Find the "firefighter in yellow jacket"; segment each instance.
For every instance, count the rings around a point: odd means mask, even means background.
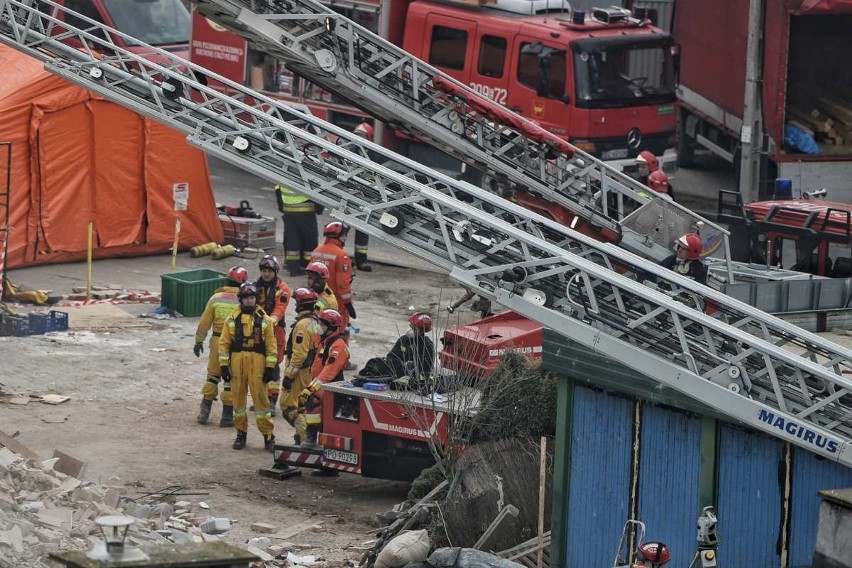
[[[298,314],[287,340],[286,355],[287,359],[282,384],[281,408],[282,414],[289,424],[296,429],[294,440],[297,445],[306,438],[306,425],[304,415],[299,412],[299,395],[311,382],[311,367],[314,360],[322,331],[318,322],[315,310],[318,297],[314,291],[307,288],[298,288],[292,296]]]
[[[240,305],[225,321],[219,343],[219,361],[222,380],[228,383],[233,381],[232,388],[234,407],[234,424],[238,432],[232,448],[242,449],[246,446],[247,431],[246,402],[249,391],[254,401],[256,424],[264,439],[264,446],[267,451],[273,451],[274,445],[273,424],[266,384],[274,379],[274,368],[277,362],[277,346],[274,330],[274,321],[257,305],[258,289],[253,283],[244,283],[238,293]]]
[[[197,420],[199,424],[207,424],[213,401],[217,399],[220,379],[219,348],[219,340],[225,320],[239,304],[238,292],[239,286],[247,281],[248,273],[244,267],[232,267],[227,274],[228,284],[216,290],[210,298],[200,319],[195,336],[194,354],[198,357],[205,351],[203,343],[212,325],[212,334],[208,346],[208,357],[207,378],[202,388],[202,400]],[[225,382],[221,398],[223,407],[220,422],[221,427],[233,427],[233,400],[230,384]]]
[[[307,287],[317,293],[318,298],[315,311],[318,313],[323,310],[327,309],[338,310],[338,305],[336,297],[331,289],[327,284],[329,276],[329,270],[327,266],[321,262],[313,261],[307,265],[306,269],[307,283]]]

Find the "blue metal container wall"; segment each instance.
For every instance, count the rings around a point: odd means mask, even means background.
[[[639,519],[645,523],[647,530],[646,540],[660,541],[669,546],[673,556],[673,564],[687,566],[695,548],[695,524],[700,511],[699,494],[699,484],[701,433],[701,418],[657,406],[643,405],[641,419],[639,494]]]
[[[819,507],[822,500],[816,493],[821,490],[852,487],[852,469],[831,461],[819,458],[811,452],[794,447],[792,460],[793,464],[792,484],[791,531],[789,550],[789,565],[793,567],[810,566],[815,546],[817,529]]]
[[[630,471],[631,466],[632,426],[633,401],[577,386],[573,394],[570,479],[567,519],[567,568],[587,568],[591,566],[611,566],[623,525],[628,516]]]
[[[721,537],[718,553],[720,566],[753,566],[768,567],[779,566],[780,560],[776,548],[779,534],[782,496],[778,478],[779,466],[783,451],[783,444],[779,441],[761,434],[751,433],[724,425],[721,427],[719,459],[719,501],[717,510]]]

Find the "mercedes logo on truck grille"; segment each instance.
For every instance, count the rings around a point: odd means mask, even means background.
[[[629,148],[635,149],[639,147],[642,140],[642,136],[641,131],[637,128],[632,128],[627,134],[627,144]]]

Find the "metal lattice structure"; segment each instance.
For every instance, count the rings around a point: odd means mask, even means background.
[[[123,34],[92,22],[84,31],[67,25],[55,13],[64,9],[47,0],[38,2],[48,13],[39,12],[33,0],[0,0],[0,42],[43,60],[47,69],[108,99],[187,134],[190,143],[245,170],[289,187],[332,209],[332,215],[359,229],[444,268],[456,282],[649,376],[731,418],[852,467],[852,352],[612,245],[599,242],[472,185],[442,175],[336,127],[234,83],[157,48],[145,46],[157,62],[123,50],[109,38]],[[213,79],[228,87],[228,95],[206,86]]]

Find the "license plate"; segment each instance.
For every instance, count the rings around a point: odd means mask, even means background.
[[[350,452],[346,452],[330,449],[323,450],[323,458],[329,460],[341,462],[356,465],[358,464],[358,454]]]
[[[604,151],[601,154],[601,160],[607,160],[622,159],[628,157],[628,149],[624,148],[620,149],[616,149]]]

